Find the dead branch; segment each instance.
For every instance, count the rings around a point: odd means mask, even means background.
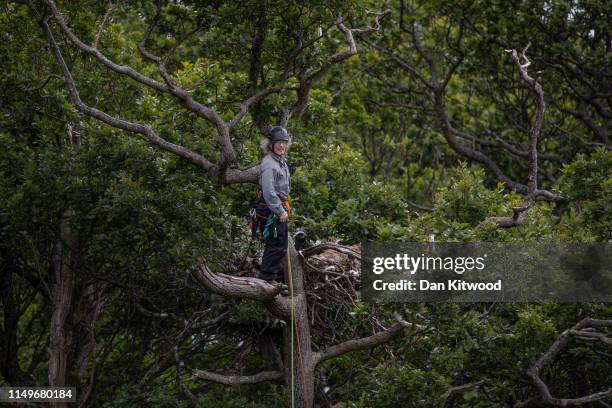
[[[381,21],[392,13],[392,9],[388,9],[384,11],[379,13],[366,11],[367,14],[370,14],[375,16],[374,26],[370,25],[363,29],[359,28],[354,28],[350,30],[356,33],[364,33],[372,31],[379,31],[381,27]]]
[[[506,228],[520,225],[524,222],[527,212],[534,205],[538,192],[537,180],[538,172],[538,160],[537,143],[543,122],[546,105],[545,105],[543,89],[541,85],[533,78],[528,73],[527,69],[531,63],[527,57],[526,52],[529,47],[528,44],[519,56],[516,50],[506,50],[506,52],[510,52],[515,63],[518,65],[521,77],[526,83],[534,95],[536,106],[536,114],[532,125],[529,131],[529,142],[528,147],[529,159],[528,194],[524,201],[522,206],[513,208],[513,215],[509,217],[489,217],[487,220],[496,224],[500,227]]]
[[[192,269],[191,274],[202,286],[214,293],[224,296],[244,298],[253,300],[264,301],[270,301],[281,292],[281,284],[272,284],[257,278],[241,277],[232,276],[220,273],[212,273],[203,261],[198,265]]]
[[[203,370],[193,369],[192,372],[192,376],[194,377],[227,385],[253,384],[266,381],[276,381],[284,379],[284,371],[263,371],[256,374],[250,375],[239,376],[225,375]]]
[[[113,10],[115,6],[112,2],[108,7],[105,13],[105,14],[96,34],[93,46],[95,48],[97,48],[100,40],[101,35],[105,28],[106,23],[109,19],[110,14]]]

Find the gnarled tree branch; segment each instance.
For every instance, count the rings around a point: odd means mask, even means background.
[[[239,123],[252,105],[270,95],[283,89],[282,85],[261,90],[243,102],[235,116],[227,123],[211,108],[194,100],[186,90],[180,87],[167,71],[165,64],[165,60],[146,50],[145,45],[157,21],[157,15],[148,26],[142,41],[138,44],[138,48],[144,58],[157,64],[159,72],[165,83],[159,82],[140,73],[131,67],[118,64],[111,60],[96,48],[86,44],[77,37],[69,28],[53,0],[47,0],[55,20],[66,37],[80,50],[92,56],[103,65],[115,72],[125,75],[150,88],[173,96],[178,99],[185,108],[212,123],[217,129],[218,140],[221,147],[221,155],[217,166],[203,157],[184,147],[172,144],[159,137],[149,126],[118,119],[86,105],[81,101],[71,76],[66,75],[67,70],[62,67],[63,57],[58,61],[61,52],[57,46],[53,50],[59,65],[67,79],[71,100],[81,112],[102,121],[111,126],[132,132],[143,134],[151,142],[161,148],[176,154],[209,171],[210,176],[223,183],[252,182],[257,180],[259,166],[243,170],[228,167],[237,160],[235,151],[230,138],[230,129]]]
[[[604,400],[608,398],[612,398],[612,387],[608,390],[577,398],[556,398],[552,396],[548,387],[540,376],[541,370],[555,360],[563,350],[567,348],[571,341],[576,338],[585,337],[585,333],[589,333],[587,337],[594,337],[609,345],[610,336],[591,330],[596,328],[612,327],[612,320],[606,320],[589,318],[585,318],[579,322],[570,329],[563,332],[559,337],[541,357],[536,362],[527,372],[528,377],[539,393],[539,398],[535,398],[516,404],[514,408],[523,407],[549,406],[556,407],[576,407]]]
[[[191,274],[202,286],[214,293],[224,296],[244,298],[253,300],[264,301],[270,301],[279,294],[282,288],[280,284],[272,284],[257,278],[237,277],[219,273],[212,273],[203,261],[198,265],[192,269]]]
[[[529,142],[528,146],[529,160],[529,173],[527,187],[528,187],[527,196],[524,201],[522,206],[513,208],[513,215],[509,217],[491,217],[487,219],[502,227],[511,227],[520,225],[524,222],[527,212],[534,204],[539,191],[537,186],[538,166],[538,159],[537,144],[540,131],[543,123],[545,108],[544,94],[542,86],[533,78],[529,74],[527,70],[531,63],[527,57],[526,52],[529,47],[528,44],[519,57],[517,50],[505,50],[511,52],[514,62],[518,65],[521,77],[527,84],[534,96],[536,107],[536,114],[532,125],[529,131]]]
[[[192,372],[192,376],[194,377],[227,385],[255,384],[260,382],[269,381],[276,381],[284,379],[284,371],[263,371],[256,374],[239,376],[225,375],[203,370],[193,369]]]
[[[142,135],[153,144],[164,150],[168,151],[186,159],[191,162],[209,171],[213,169],[213,164],[198,154],[184,147],[169,142],[162,138],[148,125],[138,123],[116,118],[102,111],[85,104],[81,99],[73,77],[66,64],[52,32],[44,18],[38,21],[43,28],[47,36],[50,47],[61,70],[69,92],[69,99],[75,105],[78,110],[87,115],[97,119],[113,127]]]
[[[423,35],[420,28],[413,23],[409,24],[404,24],[404,15],[413,15],[413,10],[402,0],[400,6],[400,27],[402,31],[410,36],[410,44],[412,49],[424,63],[430,75],[426,77],[419,68],[414,66],[407,60],[399,56],[390,49],[375,43],[364,36],[359,37],[371,46],[389,57],[392,62],[423,86],[424,92],[432,102],[437,120],[442,134],[451,148],[460,155],[482,164],[499,180],[503,182],[507,188],[529,196],[529,186],[518,182],[509,178],[492,157],[459,141],[459,138],[473,137],[466,132],[454,127],[448,115],[445,98],[445,88],[463,61],[463,53],[461,46],[464,36],[463,28],[459,28],[459,32],[454,40],[449,37],[449,32],[447,31],[446,40],[449,46],[457,56],[452,60],[443,56],[451,65],[445,70],[441,70],[437,54],[431,52],[426,47],[422,40]],[[555,200],[555,194],[547,190],[536,189],[535,196],[550,200]]]
[[[168,92],[167,86],[160,82],[152,79],[128,66],[119,65],[109,59],[96,48],[83,43],[70,29],[65,22],[64,18],[59,12],[54,1],[53,0],[49,0],[48,4],[53,14],[54,19],[56,20],[61,30],[76,47],[82,51],[91,55],[99,62],[108,68],[118,73],[126,75],[140,83],[161,92]]]

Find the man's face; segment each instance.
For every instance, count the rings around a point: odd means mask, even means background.
[[[280,156],[285,154],[287,150],[288,142],[284,141],[278,141],[280,142],[275,142],[273,145],[273,149],[274,153]]]

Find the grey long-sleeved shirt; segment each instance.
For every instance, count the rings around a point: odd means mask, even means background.
[[[260,169],[260,184],[266,203],[271,210],[280,217],[286,213],[280,201],[287,199],[289,195],[291,182],[289,169],[286,162],[286,158],[277,155],[272,152],[268,152],[262,161]]]

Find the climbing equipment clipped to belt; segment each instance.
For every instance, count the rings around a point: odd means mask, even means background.
[[[257,195],[250,202],[249,220],[249,224],[248,228],[250,232],[250,237],[251,241],[257,241],[259,237],[259,233],[263,233],[263,226],[264,224],[272,214],[265,201],[263,198],[263,194],[262,191],[258,191]]]
[[[254,199],[252,199],[250,205],[251,209],[249,213],[249,229],[252,241],[256,241],[259,229],[264,239],[268,239],[271,235],[274,239],[278,238],[278,232],[276,226],[276,221],[280,219],[276,214],[271,211],[264,200],[262,191],[259,191]],[[292,208],[287,198],[286,200],[281,200],[281,204],[287,212],[290,217],[292,213]],[[263,223],[265,219],[265,224],[263,228],[260,227]]]
[[[278,218],[276,214],[271,213],[268,217],[262,234],[265,239],[269,239],[271,232],[274,239],[278,238],[278,232],[276,226],[276,221]]]

